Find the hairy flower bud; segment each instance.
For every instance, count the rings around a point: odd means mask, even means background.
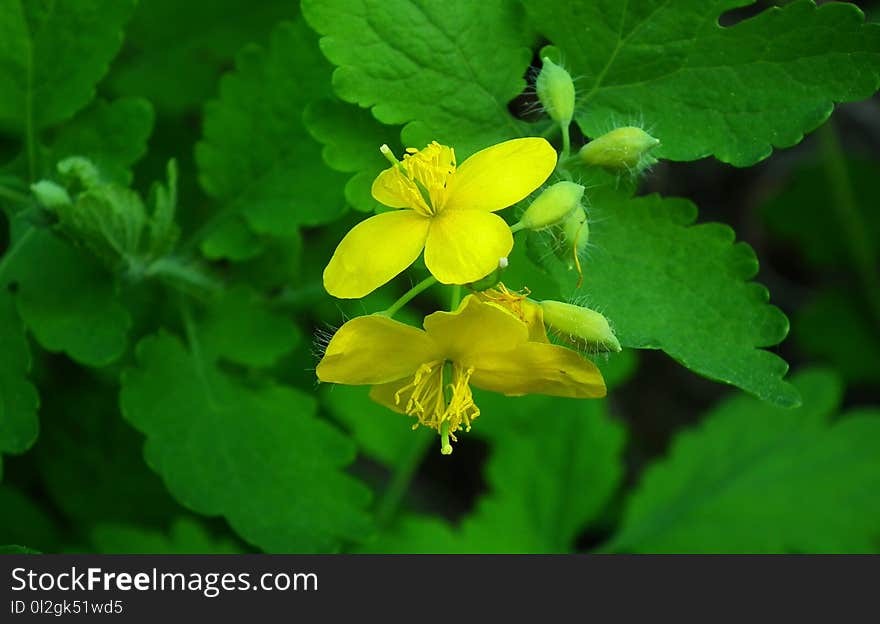
[[[41,180],[31,185],[31,189],[34,195],[40,204],[46,208],[51,209],[72,204],[71,199],[65,188],[49,180]]]
[[[638,172],[657,161],[648,152],[659,144],[659,140],[653,137],[640,128],[630,126],[615,129],[599,137],[585,145],[580,151],[580,157],[585,164],[600,167],[614,171],[626,170]]]
[[[66,181],[71,183],[78,182],[81,187],[85,189],[89,189],[98,186],[101,182],[101,175],[94,163],[86,158],[78,156],[71,156],[57,163],[57,170]]]
[[[589,352],[621,351],[621,347],[609,325],[607,319],[601,314],[585,307],[549,300],[540,302],[543,313],[544,323],[548,330],[560,339],[581,350]]]
[[[527,209],[520,220],[521,227],[533,230],[540,230],[563,222],[579,208],[585,191],[584,186],[572,182],[561,181],[544,190],[541,194]]]
[[[542,68],[536,80],[536,91],[539,99],[545,110],[552,119],[561,125],[568,126],[573,118],[575,102],[575,88],[570,74],[562,67],[554,63],[548,58],[544,56]]]

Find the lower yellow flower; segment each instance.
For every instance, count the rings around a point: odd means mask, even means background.
[[[424,319],[424,331],[379,315],[359,317],[344,324],[331,340],[316,371],[320,381],[353,385],[372,385],[371,398],[395,411],[415,417],[418,425],[430,426],[441,434],[443,454],[451,453],[456,432],[463,428],[467,431],[480,412],[473,399],[470,386],[514,396],[534,393],[577,398],[595,398],[605,396],[604,380],[595,365],[569,349],[544,342],[530,342],[528,326],[505,308],[470,295],[455,312],[435,312]]]

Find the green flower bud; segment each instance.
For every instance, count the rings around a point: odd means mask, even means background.
[[[65,188],[49,180],[41,180],[36,183],[31,185],[31,189],[34,195],[41,205],[49,209],[70,205],[71,199]]]
[[[544,323],[548,330],[560,339],[580,350],[588,352],[619,352],[621,348],[620,344],[610,327],[606,318],[598,312],[583,307],[556,301],[549,300],[540,302],[543,313]]]
[[[555,184],[543,191],[540,195],[527,209],[520,220],[520,227],[532,230],[540,230],[561,223],[565,220],[579,208],[586,187],[572,182],[563,181]]]
[[[536,80],[536,90],[539,100],[550,117],[559,124],[566,126],[571,123],[573,117],[575,102],[575,88],[570,74],[562,67],[554,63],[548,58],[544,56],[542,68]]]
[[[101,182],[101,176],[97,168],[89,159],[78,156],[71,156],[57,163],[57,169],[62,176],[71,182],[76,181],[85,189],[90,189],[98,186]]]
[[[130,189],[114,185],[99,185],[79,194],[73,204],[56,210],[61,228],[73,239],[99,257],[108,267],[115,269],[138,254],[142,233],[146,224],[147,216],[140,196]]]
[[[580,156],[583,162],[588,165],[596,166],[615,171],[626,170],[638,172],[657,161],[648,152],[659,144],[659,140],[653,137],[638,127],[628,126],[615,129],[597,138],[584,146],[580,151]]]

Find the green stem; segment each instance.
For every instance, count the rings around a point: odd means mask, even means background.
[[[563,147],[561,155],[558,162],[561,163],[567,160],[570,154],[571,148],[570,133],[569,131],[570,121],[569,124],[561,125],[562,138],[563,142]]]
[[[4,198],[17,203],[24,204],[30,203],[31,197],[28,195],[7,187],[0,185],[0,197]]]
[[[203,354],[198,336],[196,324],[193,318],[189,303],[185,294],[178,291],[178,304],[187,340],[193,360],[196,374],[203,387],[208,403],[213,407],[218,408],[219,404],[215,397],[208,375],[206,367],[206,361]]]
[[[431,286],[437,283],[436,277],[430,276],[417,284],[403,295],[393,304],[389,308],[379,313],[390,318],[391,318],[404,306],[416,296]]]
[[[0,279],[10,263],[12,259],[19,253],[36,231],[35,226],[29,226],[19,238],[10,247],[0,260]]]
[[[33,110],[33,47],[28,39],[26,55],[27,86],[25,100],[25,141],[28,165],[29,181],[34,183],[36,175],[36,133],[34,125]]]
[[[157,259],[143,270],[143,275],[152,278],[156,278],[178,290],[190,294],[194,290],[195,292],[214,293],[223,290],[223,284],[210,275],[200,270],[197,266],[187,263],[176,257],[167,256]]]
[[[416,436],[416,439],[396,468],[387,487],[378,503],[376,510],[376,523],[379,528],[385,528],[394,517],[408,490],[411,482],[427,451],[435,440],[434,435],[425,431]]]
[[[840,142],[832,120],[819,129],[820,146],[824,159],[832,197],[832,205],[849,242],[850,253],[875,319],[880,323],[880,261],[868,235],[869,230],[856,199]]]
[[[525,229],[526,226],[520,221],[515,224],[510,226],[510,230],[512,234],[514,234],[524,229]]]
[[[433,435],[422,434],[417,436],[415,443],[410,447],[407,454],[398,465],[376,508],[376,523],[380,529],[386,527],[395,515],[409,488],[412,480],[432,443],[435,439]],[[383,313],[391,316],[416,295],[437,282],[432,275],[418,284],[397,301],[394,305]],[[460,286],[454,286],[451,310],[457,309],[461,293]],[[444,423],[446,437],[440,437],[448,444],[448,423]],[[444,369],[444,380],[448,374]]]
[[[461,301],[462,295],[462,289],[461,285],[453,285],[451,290],[450,299],[450,311],[454,311],[458,308]]]

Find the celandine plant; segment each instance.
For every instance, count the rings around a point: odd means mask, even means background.
[[[879,550],[880,412],[854,403],[880,403],[880,229],[876,225],[879,127],[870,102],[841,110],[839,128],[829,119],[837,103],[867,100],[880,88],[880,30],[852,3],[796,0],[775,8],[742,0],[221,0],[101,0],[54,2],[2,0],[0,11],[0,543],[7,550],[126,552],[860,552]],[[757,281],[758,255],[741,237],[760,243],[774,297]],[[699,218],[697,201],[724,222],[749,225],[743,232]],[[771,167],[731,174],[803,142]],[[673,187],[693,197],[664,197]]]
[[[422,150],[408,149],[403,162],[397,161],[385,144],[380,149],[393,165],[378,175],[372,186],[373,198],[394,209],[374,216],[356,226],[341,242],[324,272],[324,285],[331,294],[345,298],[365,295],[406,269],[424,249],[425,264],[432,275],[406,293],[386,311],[348,321],[330,340],[316,373],[321,381],[355,385],[372,384],[371,398],[418,421],[440,433],[442,454],[451,454],[456,432],[463,427],[468,431],[479,412],[468,384],[509,395],[536,393],[575,398],[595,398],[605,396],[605,383],[594,363],[548,341],[543,320],[545,308],[499,283],[513,245],[512,233],[524,229],[540,230],[563,224],[580,206],[585,187],[564,180],[548,188],[530,205],[519,222],[511,226],[494,213],[522,199],[544,182],[557,166],[556,152],[544,138],[515,139],[481,150],[457,167],[454,149],[434,142]],[[437,312],[425,318],[423,332],[391,319],[414,295],[437,283],[454,285],[451,313]],[[618,344],[603,317],[594,311],[571,307],[571,311],[561,313],[567,341],[588,346]],[[556,74],[544,84],[552,98],[562,89],[574,107],[572,80],[564,70],[554,67]],[[460,286],[472,291],[460,303]],[[545,302],[551,312],[564,303]]]

